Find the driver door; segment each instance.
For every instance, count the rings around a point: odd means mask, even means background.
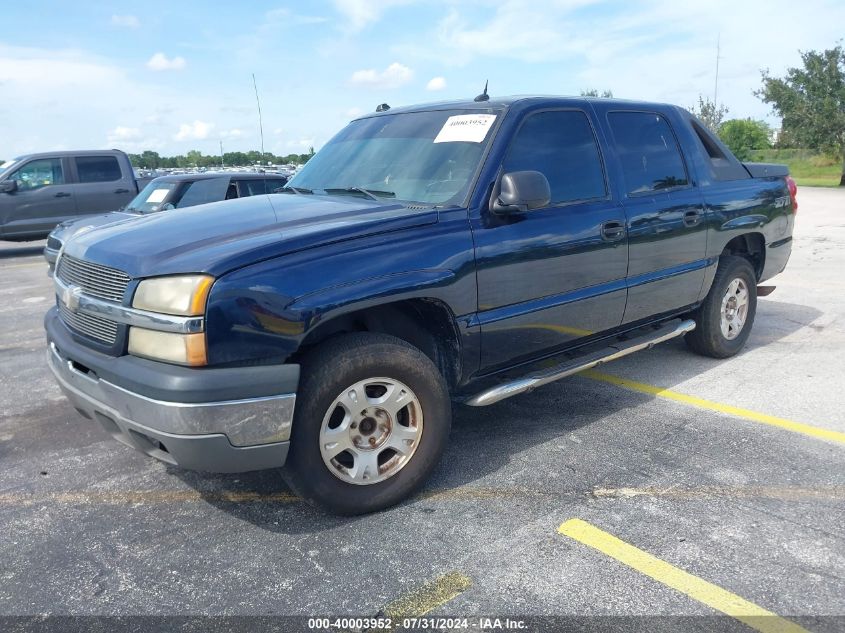
[[[528,170],[543,172],[550,185],[551,202],[547,207],[515,214],[497,215],[486,209],[472,222],[476,251],[479,319],[482,339],[481,370],[490,371],[563,348],[580,338],[620,326],[626,303],[625,277],[629,260],[624,211],[610,194],[596,132],[587,113],[579,109],[540,110],[526,115],[507,151],[500,173]]]

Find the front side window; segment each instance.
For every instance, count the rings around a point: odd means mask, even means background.
[[[121,180],[122,176],[120,167],[117,158],[113,156],[81,156],[75,158],[78,178],[80,183],[112,182]]]
[[[508,151],[503,166],[504,172],[527,171],[537,171],[544,174],[549,182],[551,193],[551,205],[606,197],[606,188],[601,158],[593,131],[586,114],[580,111],[546,111],[530,115],[519,129]]]
[[[316,194],[368,196],[357,188],[365,189],[377,197],[427,205],[459,204],[466,195],[491,137],[498,114],[492,109],[473,110],[444,110],[388,114],[353,121],[316,154],[289,183],[290,188],[311,191]]]
[[[608,116],[608,121],[615,140],[617,152],[622,167],[626,190],[629,195],[643,194],[655,191],[687,186],[688,180],[684,162],[674,135],[666,119],[657,113],[643,112],[610,112]]]
[[[30,161],[22,166],[9,177],[16,180],[18,189],[22,191],[34,190],[46,186],[60,184],[64,184],[64,178],[61,159],[41,159]]]

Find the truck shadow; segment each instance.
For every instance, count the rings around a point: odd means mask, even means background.
[[[8,259],[20,257],[27,257],[37,255],[41,255],[46,245],[46,239],[23,241],[8,241],[0,240],[0,259]]]
[[[43,243],[36,245],[19,246],[9,247],[5,244],[2,244],[2,248],[0,248],[0,259],[10,259],[18,257],[24,257],[38,255],[42,253],[44,249]]]
[[[446,454],[433,475],[419,494],[396,509],[375,515],[349,518],[335,517],[322,512],[299,500],[278,501],[280,494],[290,493],[278,472],[269,471],[229,475],[202,474],[173,468],[172,473],[203,494],[205,500],[225,512],[267,530],[288,534],[322,531],[360,521],[382,520],[387,513],[404,512],[403,521],[412,521],[418,512],[432,513],[440,510],[432,500],[444,497],[470,499],[486,490],[485,485],[472,485],[490,477],[534,447],[556,441],[563,443],[570,434],[619,413],[648,403],[653,397],[575,376],[488,407],[476,408],[460,405],[453,406],[453,428]],[[818,329],[812,324],[823,313],[812,307],[768,300],[759,301],[756,325],[743,353],[732,360],[726,361],[700,357],[687,350],[682,340],[674,340],[616,363],[635,362],[650,370],[648,382],[667,389],[730,361],[736,368],[744,355],[771,344],[803,328]],[[600,482],[581,467],[581,459],[594,460],[598,457],[567,451],[561,451],[562,461],[536,467],[538,489],[543,489],[545,494],[582,497]],[[234,490],[256,496],[256,500],[249,502],[227,502],[219,492]],[[670,468],[689,468],[688,464],[679,461]],[[601,369],[614,373],[614,363]]]

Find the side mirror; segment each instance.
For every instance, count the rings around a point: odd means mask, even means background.
[[[504,174],[501,178],[499,186],[499,194],[491,206],[493,212],[504,214],[518,212],[524,212],[547,206],[550,202],[551,197],[550,186],[547,179],[540,171],[518,171]]]
[[[9,180],[0,182],[0,193],[12,193],[16,192],[18,188],[16,179]]]

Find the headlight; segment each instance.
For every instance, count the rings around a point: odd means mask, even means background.
[[[202,366],[207,364],[205,333],[183,334],[156,331],[137,327],[130,327],[129,331],[128,350],[130,354],[151,359],[191,366]]]
[[[205,313],[208,294],[214,279],[206,275],[187,275],[146,279],[141,281],[136,289],[131,307],[156,313],[183,316],[201,316]],[[190,366],[207,365],[206,341],[204,332],[185,334],[165,332],[133,326],[129,329],[128,351],[132,355]]]
[[[166,314],[186,316],[199,316],[204,314],[208,294],[213,281],[212,277],[205,275],[189,275],[185,276],[162,277],[142,280],[136,289],[132,305],[135,308]]]

